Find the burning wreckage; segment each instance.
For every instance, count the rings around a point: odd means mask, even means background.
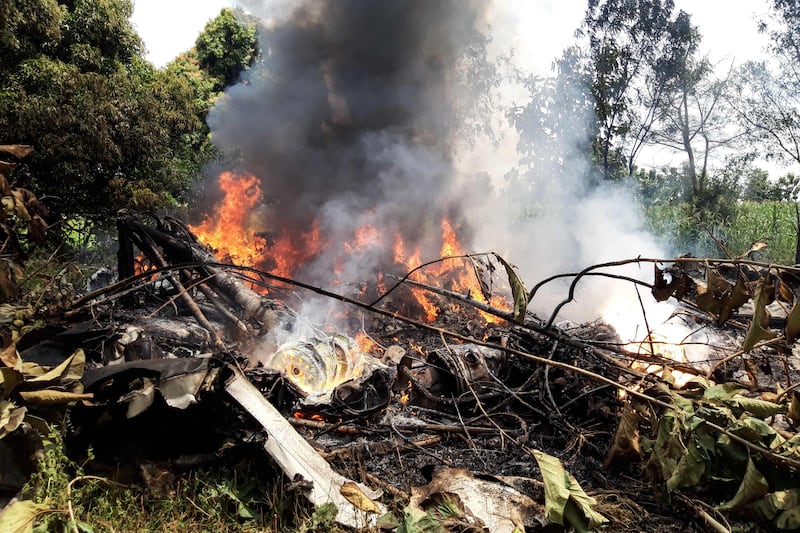
[[[91,447],[99,460],[141,463],[157,459],[187,466],[218,455],[233,443],[258,442],[286,476],[286,484],[316,505],[334,504],[337,522],[350,527],[392,527],[388,505],[403,502],[406,520],[447,500],[458,509],[453,527],[497,531],[531,531],[551,522],[583,531],[601,526],[620,532],[639,527],[643,516],[654,530],[682,525],[691,529],[729,531],[733,520],[746,520],[786,529],[800,528],[800,403],[794,342],[800,333],[800,307],[793,302],[798,269],[761,264],[749,259],[634,259],[603,264],[548,279],[527,290],[513,267],[497,254],[457,254],[426,265],[418,264],[401,278],[380,277],[374,285],[357,287],[353,297],[252,268],[219,261],[183,222],[169,218],[149,224],[132,218],[119,220],[118,280],[75,299],[43,327],[25,333],[2,352],[2,433],[4,489],[12,494],[25,482],[25,462],[18,449],[29,450],[37,413],[53,405],[70,404],[71,447]],[[573,301],[577,288],[596,276],[610,277],[650,291],[657,301],[674,300],[671,332],[650,323],[638,339],[622,339],[608,324],[555,324],[560,309]],[[545,321],[525,311],[542,286],[564,278],[571,281],[563,301]],[[654,265],[653,284],[613,272],[625,264]],[[309,305],[324,310],[325,321],[312,321],[297,310]],[[648,324],[649,306],[642,302],[639,312]]]

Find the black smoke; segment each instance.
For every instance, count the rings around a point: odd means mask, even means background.
[[[486,58],[486,27],[483,16],[487,2],[470,0],[309,0],[272,20],[265,20],[259,35],[263,58],[238,84],[230,88],[208,116],[214,143],[231,159],[231,165],[260,177],[264,193],[263,228],[267,233],[300,235],[316,220],[332,254],[316,259],[316,274],[330,270],[341,243],[350,240],[356,227],[369,222],[385,234],[385,246],[374,248],[369,263],[385,263],[395,231],[400,233],[407,244],[427,244],[424,259],[437,258],[442,218],[449,217],[467,239],[470,225],[462,209],[463,185],[453,168],[454,146],[467,140],[480,120],[474,112],[483,104],[481,89],[493,72]],[[262,4],[259,12],[270,13],[270,6]]]

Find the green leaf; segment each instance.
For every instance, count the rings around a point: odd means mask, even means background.
[[[514,267],[499,255],[495,252],[494,255],[497,259],[505,268],[512,291],[514,302],[514,320],[518,323],[523,324],[528,303],[528,293],[522,281]]]
[[[575,478],[567,473],[559,459],[538,450],[531,450],[542,474],[545,491],[545,512],[549,521],[561,525],[570,525],[581,531],[585,531],[587,527],[594,528],[607,522],[606,518],[593,509],[596,501],[585,493]],[[567,523],[563,523],[566,517]]]
[[[759,418],[766,418],[786,411],[784,406],[756,398],[752,398],[737,396],[736,398],[732,399],[730,403],[735,406],[739,407]]]
[[[674,471],[667,481],[667,490],[671,492],[679,488],[694,486],[699,483],[706,469],[706,462],[693,440],[686,448],[686,452],[679,460]]]
[[[749,457],[746,470],[739,487],[732,499],[717,507],[721,510],[730,510],[735,509],[754,501],[762,497],[768,493],[769,488],[769,484],[750,458]]]
[[[714,385],[706,389],[703,394],[704,399],[709,400],[729,400],[737,394],[747,390],[739,384],[733,383],[721,383],[723,384]]]
[[[38,504],[28,500],[21,500],[13,503],[0,513],[0,531],[12,533],[25,533],[32,532],[34,522],[37,516],[50,508],[46,505]]]
[[[609,521],[609,520],[593,509],[596,504],[595,499],[587,495],[573,476],[569,474],[568,482],[568,486],[570,497],[568,504],[575,504],[585,519],[580,522],[581,524],[588,520],[588,525],[590,529],[594,529]],[[569,520],[569,523],[577,528],[578,526],[578,521]]]
[[[780,529],[797,531],[800,527],[800,506],[796,506],[781,513],[775,518],[775,525]]]
[[[570,491],[568,487],[568,476],[560,460],[550,455],[538,450],[531,450],[542,474],[545,492],[545,509],[546,515],[549,521],[563,526],[565,508],[570,496]]]

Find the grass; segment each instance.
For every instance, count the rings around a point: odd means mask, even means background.
[[[745,254],[754,242],[761,240],[767,242],[768,248],[756,254],[756,259],[785,265],[794,264],[797,235],[795,204],[784,202],[742,202],[729,206],[724,216],[708,212],[698,213],[685,205],[659,206],[646,209],[646,215],[651,231],[669,246],[673,254],[691,253],[699,257],[725,257],[715,239],[720,242],[734,256]]]
[[[38,514],[33,531],[98,532],[119,531],[273,532],[292,531],[305,533],[342,531],[333,521],[337,511],[330,507],[312,508],[302,496],[284,491],[285,480],[270,464],[260,449],[245,457],[175,475],[168,471],[156,469],[150,483],[138,481],[121,482],[111,477],[124,478],[124,472],[117,471],[115,476],[86,474],[92,459],[91,452],[83,465],[66,456],[61,436],[54,431],[46,440],[44,454],[38,469],[23,490],[23,497],[47,508]]]

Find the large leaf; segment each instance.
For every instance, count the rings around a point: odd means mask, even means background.
[[[754,300],[754,312],[749,329],[743,344],[742,350],[746,352],[750,351],[758,342],[774,338],[779,334],[766,328],[771,317],[765,306],[771,303],[774,297],[774,285],[770,276],[763,276],[759,283]]]
[[[607,468],[620,463],[627,464],[632,458],[640,458],[642,454],[640,442],[639,429],[640,416],[630,405],[626,405],[620,418],[615,435],[613,444],[607,455],[604,466]]]
[[[3,390],[3,398],[7,399],[19,384],[23,382],[23,377],[22,373],[11,368],[4,367],[0,367],[0,386]]]
[[[671,492],[679,488],[694,486],[699,483],[706,470],[706,462],[694,441],[691,441],[686,448],[686,453],[682,455],[670,477],[666,480],[667,491]]]
[[[545,512],[549,521],[561,525],[570,525],[583,532],[587,528],[595,528],[607,522],[606,518],[594,510],[595,500],[584,492],[575,478],[567,473],[559,459],[538,450],[531,450],[533,455],[541,471],[545,490]],[[567,523],[563,523],[566,517]]]
[[[706,287],[698,287],[698,294],[696,300],[698,306],[705,311],[717,315],[719,314],[725,295],[731,293],[732,287],[717,270],[706,264]]]
[[[741,408],[759,418],[766,418],[786,411],[786,408],[782,405],[755,398],[750,398],[741,396],[737,396],[730,401],[731,405]]]
[[[787,343],[791,344],[800,334],[800,300],[798,300],[792,308],[787,318],[784,330]]]
[[[22,361],[18,353],[16,348],[16,344],[12,343],[7,347],[0,352],[0,361],[7,367],[11,368],[15,370],[22,370]]]
[[[346,499],[360,510],[380,514],[382,511],[380,507],[371,499],[352,481],[349,481],[342,484],[340,492]]]
[[[28,156],[33,150],[32,146],[30,145],[12,144],[14,145],[0,145],[0,152],[9,154],[13,155],[18,158],[24,158]]]
[[[658,265],[654,263],[654,282],[652,290],[652,294],[657,301],[665,301],[671,297],[678,299],[682,298],[694,285],[693,281],[682,268],[678,274],[671,272],[672,278],[668,284],[664,275],[664,271],[660,269]]]
[[[748,464],[740,485],[736,493],[731,500],[720,505],[718,509],[725,510],[735,509],[754,501],[762,497],[768,493],[769,487],[768,483],[764,477],[754,464],[752,459],[748,458]]]
[[[85,360],[85,355],[83,350],[79,348],[69,357],[56,367],[42,374],[27,380],[26,384],[50,385],[52,384],[72,382],[79,380],[83,375]]]
[[[512,291],[514,302],[514,319],[517,323],[524,324],[525,314],[528,304],[528,293],[522,281],[514,267],[511,265],[499,255],[495,253],[494,255],[501,263],[505,268]]]
[[[751,297],[751,289],[745,281],[743,274],[740,272],[737,277],[737,281],[730,294],[728,294],[722,299],[719,312],[718,323],[721,326],[729,319],[733,312],[738,310],[743,305],[749,301]]]
[[[28,500],[19,500],[8,506],[0,515],[0,531],[11,533],[25,533],[32,532],[34,523],[37,516],[49,509],[46,505],[38,504]]]

